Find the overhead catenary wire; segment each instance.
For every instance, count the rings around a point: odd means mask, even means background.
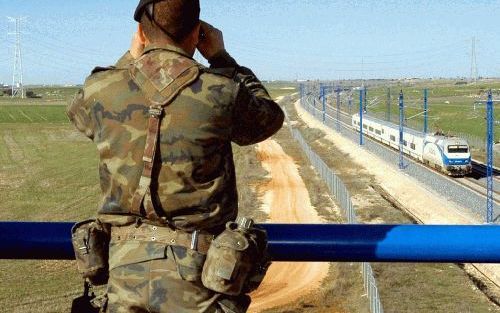
[[[391,57],[391,60],[381,61],[365,61],[365,64],[382,64],[393,63],[398,55],[404,59],[413,59],[417,56],[425,57],[427,56],[438,55],[451,50],[459,52],[463,50],[458,50],[455,48],[466,48],[468,42],[464,40],[455,41],[455,42],[442,45],[434,45],[425,49],[413,50],[408,51],[374,55],[365,54],[361,55],[347,54],[337,54],[333,52],[328,54],[328,57],[333,59],[338,58],[359,60],[361,58],[380,58]],[[255,52],[259,54],[263,54],[270,53],[274,55],[284,55],[288,56],[301,55],[305,54],[314,57],[326,57],[323,52],[320,53],[309,48],[304,51],[294,49],[293,51],[287,48],[272,47],[271,51],[267,42],[263,44],[259,44],[259,42],[252,41],[251,44],[247,41],[243,42],[234,39],[231,46],[233,48],[246,50],[250,52]],[[350,63],[356,64],[360,61],[354,62],[341,62],[345,64]]]

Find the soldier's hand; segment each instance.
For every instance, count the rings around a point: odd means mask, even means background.
[[[207,23],[201,20],[200,30],[200,34],[199,41],[197,47],[199,51],[205,59],[209,60],[218,53],[225,49],[224,45],[223,36],[222,32],[218,29]]]
[[[130,49],[130,53],[134,59],[135,59],[139,58],[142,54],[145,48],[144,43],[141,39],[138,31],[134,33],[132,40]]]

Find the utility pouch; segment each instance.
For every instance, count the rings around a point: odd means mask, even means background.
[[[213,240],[208,251],[202,274],[202,282],[205,287],[216,292],[228,295],[239,295],[243,292],[247,292],[249,280],[253,275],[256,269],[259,265],[262,254],[259,246],[253,231],[253,221],[243,218],[233,222],[227,223],[226,230]]]
[[[172,251],[174,256],[177,268],[179,274],[183,280],[192,282],[196,282],[201,280],[202,271],[206,256],[194,250],[189,249],[185,247],[177,246],[171,246]]]
[[[108,263],[110,234],[109,229],[106,229],[105,225],[96,220],[87,220],[74,225],[72,229],[72,242],[77,263],[78,270],[84,279],[88,279],[91,284],[95,286],[103,285],[107,283],[109,276],[109,267]]]

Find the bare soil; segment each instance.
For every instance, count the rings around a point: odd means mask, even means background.
[[[292,158],[285,154],[280,145],[275,140],[268,140],[257,145],[257,154],[265,169],[269,172],[270,180],[262,189],[271,195],[264,198],[269,202],[265,204],[269,211],[269,222],[278,223],[321,223],[321,219],[310,203],[308,191],[299,174],[296,166]],[[328,263],[294,263],[276,262],[269,269],[266,278],[259,289],[252,295],[253,301],[250,312],[259,312],[264,309],[286,304],[308,292],[318,288],[321,281],[326,277],[329,267]]]
[[[276,263],[263,285],[254,295],[254,302],[250,311],[255,312],[267,307],[272,308],[263,310],[268,313],[299,312],[369,312],[367,299],[364,294],[362,278],[359,263],[311,263],[307,264],[291,263]],[[327,187],[310,165],[300,147],[291,136],[287,128],[283,128],[269,141],[260,144],[257,149],[257,155],[263,162],[264,168],[269,172],[268,176],[270,180],[259,188],[261,197],[264,202],[262,208],[268,212],[272,222],[293,222],[308,223],[321,221],[339,223],[341,218],[338,208],[328,193]],[[322,274],[323,278],[319,284],[315,273],[318,268],[325,268]],[[297,270],[308,272],[305,280],[299,279],[302,274],[296,275]],[[313,273],[309,273],[311,269],[315,269]]]

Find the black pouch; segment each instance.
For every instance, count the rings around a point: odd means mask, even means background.
[[[71,313],[99,313],[100,309],[95,307],[92,305],[92,301],[96,298],[94,293],[91,290],[90,284],[86,281],[85,280],[84,287],[84,294],[80,297],[77,298],[73,300],[71,309]]]
[[[222,299],[218,300],[217,303],[220,309],[216,312],[227,313],[246,313],[250,305],[251,301],[250,297],[247,295],[240,295],[235,297],[222,297]]]
[[[109,277],[109,267],[108,263],[110,235],[109,229],[106,229],[105,225],[95,220],[89,220],[75,224],[72,229],[72,241],[78,269],[83,278],[89,280],[92,285],[97,286],[106,284]]]
[[[243,293],[249,293],[257,289],[261,284],[272,262],[271,258],[268,252],[268,243],[267,232],[262,228],[257,226],[253,226],[251,233],[252,240],[255,244],[257,248],[256,254],[251,272],[249,274],[245,285],[243,289]]]

